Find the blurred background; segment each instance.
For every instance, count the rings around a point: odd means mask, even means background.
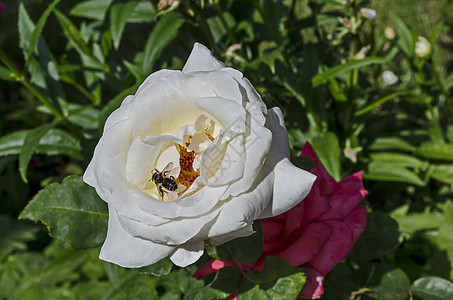
[[[63,1],[0,1],[0,211],[0,299],[203,299],[203,283],[191,277],[197,266],[179,269],[166,262],[151,270],[128,270],[100,261],[97,257],[106,230],[106,217],[99,221],[99,235],[86,237],[87,243],[74,247],[63,233],[53,232],[52,217],[22,212],[32,198],[45,203],[50,189],[62,189],[59,184],[67,175],[78,181],[91,157],[107,117],[150,73],[163,68],[181,69],[195,42],[204,43],[225,65],[241,70],[256,88],[269,108],[277,105],[284,111],[293,156],[298,156],[305,142],[310,142],[331,175],[338,181],[359,170],[364,170],[364,186],[369,192],[363,203],[369,207],[368,224],[350,256],[326,277],[324,299],[453,299],[453,72],[453,0],[294,0],[118,1],[109,0]],[[83,231],[76,238],[84,239]]]

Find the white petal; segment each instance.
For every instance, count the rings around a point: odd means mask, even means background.
[[[232,100],[244,107],[245,107],[247,99],[246,91],[244,89],[229,73],[222,70],[217,71],[201,72],[194,72],[190,74],[205,81],[209,83],[216,92],[219,97],[227,99]]]
[[[263,166],[253,183],[251,188],[251,190],[236,197],[230,197],[225,204],[215,222],[209,231],[209,237],[214,238],[218,236],[233,234],[239,230],[249,226],[261,213],[264,208],[269,205],[269,203],[272,197],[273,183],[273,171],[265,166]]]
[[[179,71],[173,70],[164,69],[157,71],[149,75],[145,80],[139,87],[136,93],[137,94],[147,87],[148,86],[154,81],[159,79],[167,77],[175,73],[179,73]]]
[[[126,177],[129,182],[140,188],[144,188],[150,178],[153,168],[160,170],[166,166],[156,166],[156,161],[162,150],[169,142],[181,142],[176,137],[167,135],[162,136],[155,137],[148,136],[142,142],[141,138],[137,138],[131,145],[127,156],[126,173]]]
[[[210,98],[206,97],[195,100],[200,107],[211,115],[222,124],[225,129],[236,135],[240,133],[245,133],[246,129],[246,112],[244,108],[240,105],[234,101],[218,97]]]
[[[171,245],[181,245],[196,237],[205,224],[209,222],[218,215],[218,210],[215,209],[206,214],[198,216],[195,218],[183,218],[173,219],[168,223],[162,224],[158,226],[150,226],[146,224],[146,220],[137,220],[134,215],[130,218],[121,215],[117,216],[121,224],[124,229],[133,236],[136,237],[162,244]],[[163,202],[167,204],[172,202]]]
[[[133,237],[124,230],[118,221],[116,211],[109,206],[109,222],[107,236],[100,253],[100,259],[117,264],[123,267],[134,268],[141,267],[153,264],[166,257],[174,251],[174,247],[159,244],[149,241]]]
[[[201,168],[201,172],[202,176],[206,179],[207,187],[227,185],[241,178],[244,172],[245,160],[245,156],[246,154],[243,142],[243,136],[238,136],[227,143],[227,147],[220,164],[218,168],[214,167],[217,171],[211,175],[208,171],[211,167],[212,163],[207,159],[207,155],[202,161]]]
[[[223,68],[221,71],[226,72],[235,78],[240,85],[245,91],[245,95],[243,97],[247,99],[250,103],[257,107],[262,113],[266,113],[267,109],[266,106],[262,100],[261,97],[247,78],[245,78],[241,72],[232,68]]]
[[[214,117],[210,116],[194,102],[201,97],[216,97],[216,93],[209,84],[202,80],[195,77],[178,72],[151,82],[136,94],[130,114],[130,120],[134,139],[140,136],[148,136],[171,135],[184,125],[190,124],[194,124],[199,116],[203,114],[216,121]]]
[[[271,146],[272,139],[273,139],[271,131],[263,126],[265,121],[263,114],[256,107],[249,105],[248,107],[247,122],[249,124],[246,135],[244,149],[245,147],[245,166],[243,175],[241,179],[231,184],[222,199],[227,197],[230,195],[236,196],[250,189],[254,180],[262,167]]]
[[[275,176],[273,188],[273,200],[269,206],[264,210],[260,216],[260,218],[264,218],[278,215],[285,212],[293,207],[303,200],[309,193],[316,178],[316,176],[311,173],[296,167],[290,162],[288,158],[285,158],[278,162],[274,169]]]
[[[203,241],[197,241],[199,242],[194,242],[178,247],[174,254],[170,256],[171,261],[176,265],[180,267],[185,267],[196,262],[200,258],[204,252],[204,245]]]
[[[249,236],[255,233],[252,226],[254,224],[250,223],[245,227],[240,229],[220,236],[213,237],[212,236],[211,241],[214,246],[217,246],[237,238]]]
[[[122,120],[105,130],[94,151],[93,157],[84,174],[83,179],[86,183],[96,188],[96,190],[103,200],[107,202],[106,197],[103,193],[100,182],[104,169],[111,158],[121,155],[125,159],[128,148],[132,141],[131,138],[131,132],[130,125],[128,120]],[[111,146],[115,144],[115,148]]]
[[[216,59],[211,53],[208,48],[203,45],[199,43],[195,43],[192,51],[182,71],[184,73],[199,71],[210,71],[220,69],[224,67],[224,64]]]
[[[266,160],[265,165],[274,170],[275,177],[273,187],[273,201],[265,209],[259,217],[262,218],[278,215],[290,209],[304,199],[309,192],[316,178],[316,176],[306,171],[296,167],[289,161],[289,146],[287,134],[284,124],[283,116],[279,108],[274,108],[268,110],[267,126],[272,132],[273,137],[270,151]]]

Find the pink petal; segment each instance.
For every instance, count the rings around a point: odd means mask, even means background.
[[[332,194],[329,198],[329,202],[331,206],[331,210],[320,216],[317,220],[328,220],[332,219],[337,220],[341,220],[352,211],[368,192],[364,188],[362,182],[362,170],[352,175],[340,182],[341,188]]]
[[[327,242],[324,245],[320,251],[309,263],[323,274],[326,274],[348,254],[359,236],[363,231],[366,225],[366,214],[367,206],[361,206],[356,208],[342,221],[330,221],[324,222],[330,224],[335,229]]]
[[[331,206],[328,200],[328,198],[320,194],[322,189],[320,183],[319,185],[319,180],[323,180],[319,177],[318,177],[315,182],[312,189],[307,197],[303,200],[304,206],[304,214],[302,222],[302,226],[304,226],[330,210]]]
[[[286,217],[284,230],[283,234],[282,239],[287,239],[296,229],[300,227],[303,219],[304,213],[304,200],[297,205],[285,213]]]
[[[285,248],[281,251],[273,251],[264,255],[268,256],[276,256],[286,260],[290,264],[294,267],[298,267],[314,258],[319,252],[333,231],[333,227],[325,222],[323,223],[312,223],[307,225],[295,241],[288,239],[280,245]]]
[[[263,252],[266,252],[272,250],[277,247],[281,242],[280,243],[281,234],[285,225],[280,222],[274,221],[274,218],[269,218],[267,219],[263,219],[261,225],[262,223],[263,237]]]
[[[307,142],[305,144],[301,155],[310,157],[315,162],[316,166],[310,170],[311,172],[320,178],[322,178],[321,185],[321,195],[329,195],[339,188],[338,183],[332,178],[323,165],[319,159],[311,145]]]
[[[193,277],[194,277],[199,280],[203,278],[206,275],[217,271],[222,268],[227,266],[231,266],[231,263],[217,260],[216,259],[212,259],[202,266],[194,273]]]
[[[321,297],[324,291],[323,286],[323,282],[324,276],[319,272],[315,269],[311,267],[306,267],[307,271],[308,271],[306,275],[307,275],[306,282],[303,288],[299,294],[298,297],[310,299],[315,299]]]

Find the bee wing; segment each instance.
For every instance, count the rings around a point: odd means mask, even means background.
[[[161,172],[165,177],[165,173],[166,173],[170,172],[173,168],[173,162],[169,162]]]

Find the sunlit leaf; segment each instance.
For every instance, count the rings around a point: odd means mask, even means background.
[[[415,296],[419,297],[423,300],[447,300],[452,299],[453,295],[453,283],[449,281],[442,278],[431,276],[433,277],[425,277],[417,279],[412,285],[411,291]]]
[[[54,183],[47,186],[34,197],[20,214],[19,218],[43,222],[47,227],[52,236],[67,243],[76,249],[96,247],[104,241],[106,234],[108,214],[106,203],[101,200],[94,189],[83,182],[81,177],[77,176],[71,176],[64,179],[62,184]]]
[[[312,145],[316,153],[324,166],[331,176],[337,181],[341,181],[340,166],[340,160],[341,150],[339,144],[338,139],[334,133],[328,133],[324,136],[320,136],[316,137],[312,140]]]
[[[372,64],[381,64],[386,62],[386,60],[382,58],[378,57],[368,57],[361,60],[352,60],[340,65],[335,66],[324,71],[320,73],[312,78],[312,86],[315,87],[327,81],[331,78],[338,76],[352,70],[359,69]]]
[[[55,124],[46,124],[29,131],[26,135],[21,150],[19,157],[19,168],[20,174],[24,182],[28,183],[27,182],[26,174],[29,162],[33,153],[35,152],[40,140]]]
[[[132,12],[139,3],[139,1],[130,1],[130,2],[114,4],[111,8],[110,13],[110,23],[112,35],[113,42],[115,49],[118,49],[123,31],[128,19]]]
[[[107,10],[113,0],[90,0],[88,1],[80,2],[72,8],[70,14],[74,16],[83,17],[91,19],[99,20],[103,20],[105,16]]]
[[[146,43],[144,51],[143,69],[144,73],[149,74],[151,71],[156,60],[165,47],[175,38],[179,29],[184,22],[184,18],[179,14],[175,12],[171,12],[162,16],[159,20],[156,25],[153,29]]]

